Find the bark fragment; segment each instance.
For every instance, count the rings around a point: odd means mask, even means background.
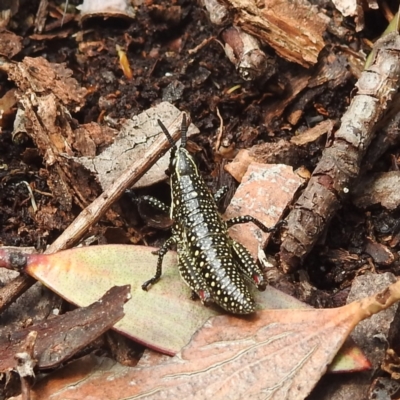
[[[18,36],[12,32],[5,30],[0,30],[0,55],[4,56],[11,59],[12,58],[21,51],[22,47],[22,37]]]
[[[159,137],[163,135],[155,120],[159,119],[168,126],[176,118],[181,114],[177,108],[168,102],[162,102],[155,107],[151,108],[132,118],[126,121],[123,125],[113,144],[108,147],[96,157],[73,157],[74,161],[80,164],[95,175],[101,186],[105,190],[109,188],[124,172],[129,165],[135,160],[143,159],[144,155],[148,149]],[[158,160],[156,164],[135,184],[135,188],[148,186],[166,179],[165,171],[168,167],[169,159],[169,153]],[[188,131],[188,137],[199,132],[195,126],[191,124]]]
[[[305,0],[286,1],[276,0],[268,0],[257,2],[250,0],[223,0],[233,16],[233,24],[237,26],[270,46],[283,58],[289,61],[297,63],[305,67],[309,67],[316,63],[318,58],[319,53],[325,45],[322,36],[326,28],[326,21],[318,15],[316,7],[311,6],[311,4]]]
[[[112,326],[124,316],[123,304],[130,298],[130,287],[128,286],[113,287],[98,301],[87,307],[78,309],[57,317],[48,319],[24,329],[3,335],[0,341],[0,347],[2,356],[0,362],[0,371],[5,372],[17,367],[16,353],[20,351],[21,343],[24,343],[31,331],[37,332],[34,354],[39,368],[48,368],[56,366],[70,357]]]
[[[304,259],[316,242],[339,207],[341,202],[353,188],[355,180],[359,173],[362,160],[372,140],[377,123],[383,115],[398,89],[400,81],[400,68],[399,64],[400,50],[400,35],[392,33],[377,41],[375,46],[377,50],[371,66],[363,72],[356,86],[358,90],[342,120],[340,129],[334,134],[332,143],[326,148],[322,157],[312,176],[307,188],[295,205],[288,218],[288,230],[287,235],[281,246],[280,254],[284,270],[289,271],[295,269]]]
[[[254,80],[262,77],[266,80],[275,73],[275,65],[272,57],[268,57],[260,48],[260,44],[258,40],[252,36],[246,33],[236,26],[232,26],[223,31],[222,36],[225,43],[225,53],[236,68],[241,77],[245,80]]]
[[[125,0],[102,1],[94,0],[84,0],[82,4],[77,7],[80,11],[81,22],[88,18],[94,17],[115,18],[135,19],[135,12],[129,1]]]
[[[353,194],[353,201],[359,208],[367,208],[377,204],[381,204],[385,208],[392,211],[398,208],[400,204],[400,193],[398,189],[400,185],[400,171],[390,171],[388,172],[378,173],[367,175],[362,178],[354,189]]]
[[[2,63],[0,69],[8,74],[8,79],[14,81],[19,90],[20,98],[20,105],[18,121],[15,125],[14,137],[25,132],[30,136],[43,156],[49,172],[48,184],[63,210],[70,210],[72,206],[72,199],[82,206],[85,204],[85,198],[74,190],[70,180],[70,170],[61,153],[72,155],[69,139],[72,135],[70,120],[69,108],[78,111],[85,101],[86,89],[80,87],[77,82],[72,76],[72,71],[61,64],[52,64],[40,57],[36,58],[25,57],[24,61],[17,63]]]

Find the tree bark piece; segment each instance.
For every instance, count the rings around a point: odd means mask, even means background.
[[[54,367],[68,359],[111,327],[124,316],[124,303],[130,299],[130,285],[111,288],[101,299],[87,307],[78,309],[33,325],[27,328],[4,335],[0,340],[0,347],[2,356],[0,362],[0,372],[6,372],[16,368],[19,362],[15,357],[15,353],[20,353],[29,334],[34,330],[37,334],[32,355],[37,361],[38,367],[43,369]]]
[[[311,250],[339,207],[341,202],[351,190],[360,171],[361,163],[374,135],[376,124],[380,120],[398,89],[400,82],[400,36],[396,33],[392,33],[377,41],[375,45],[375,56],[369,68],[363,72],[357,84],[358,91],[342,119],[340,129],[335,133],[331,143],[325,150],[321,159],[312,176],[306,189],[294,206],[288,218],[288,228],[287,235],[281,246],[281,260],[285,271],[291,271],[297,267]]]
[[[297,63],[307,68],[313,65],[317,62],[319,53],[325,45],[322,36],[325,31],[327,23],[318,13],[317,8],[312,6],[308,1],[304,0],[289,1],[273,0],[267,0],[259,2],[252,0],[223,0],[233,15],[233,24],[267,44],[271,46],[281,57],[289,61]]]

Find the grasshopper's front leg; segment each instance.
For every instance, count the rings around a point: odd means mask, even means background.
[[[169,214],[170,211],[169,207],[155,197],[146,195],[138,197],[132,190],[127,190],[126,192],[134,203],[139,205],[141,201],[143,201],[160,211],[164,213]]]
[[[170,212],[170,208],[162,202],[156,198],[152,196],[147,196],[147,195],[141,197],[141,200],[147,203],[158,210],[166,214],[169,214]]]
[[[217,205],[227,193],[228,191],[228,187],[226,186],[222,186],[214,195],[214,200]]]
[[[160,278],[162,274],[162,263],[164,255],[167,253],[171,245],[172,244],[176,242],[175,238],[173,237],[170,238],[164,242],[163,246],[159,249],[158,254],[158,258],[156,270],[156,273],[153,278],[150,279],[142,284],[142,289],[147,291],[148,287],[153,284],[157,282]]]

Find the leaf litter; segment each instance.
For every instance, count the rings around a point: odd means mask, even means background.
[[[118,372],[109,367],[101,373],[87,373],[77,386],[74,382],[73,371],[70,375],[71,380],[54,381],[49,385],[50,376],[39,383],[34,389],[35,399],[82,399],[89,398],[93,400],[106,398],[112,400],[143,398],[155,399],[174,398],[197,399],[256,399],[295,400],[305,398],[325,372],[329,364],[347,337],[359,322],[387,308],[400,299],[400,280],[377,294],[335,309],[277,310],[263,310],[246,318],[227,315],[211,317],[193,337],[190,343],[176,356],[155,366],[127,368],[117,367]],[[92,361],[92,367],[107,361]]]

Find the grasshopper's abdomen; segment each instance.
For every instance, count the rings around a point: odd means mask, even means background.
[[[236,313],[249,313],[254,311],[255,305],[247,287],[235,264],[229,248],[226,244],[226,239],[221,235],[210,236],[197,240],[193,248],[200,248],[199,254],[196,260],[199,266],[203,265],[202,273],[207,283],[214,301],[228,311]]]
[[[200,289],[192,286],[193,281],[204,282],[205,288],[211,296],[211,300],[230,312],[247,314],[253,312],[255,308],[255,304],[233,257],[231,241],[228,235],[226,223],[222,219],[218,211],[214,200],[201,177],[197,174],[197,170],[191,160],[186,160],[189,164],[184,167],[192,169],[190,174],[179,175],[174,172],[171,177],[173,204],[171,213],[176,225],[174,234],[179,237],[178,248],[192,266],[189,271],[181,270],[182,277],[195,292]],[[176,157],[186,157],[181,149]]]

